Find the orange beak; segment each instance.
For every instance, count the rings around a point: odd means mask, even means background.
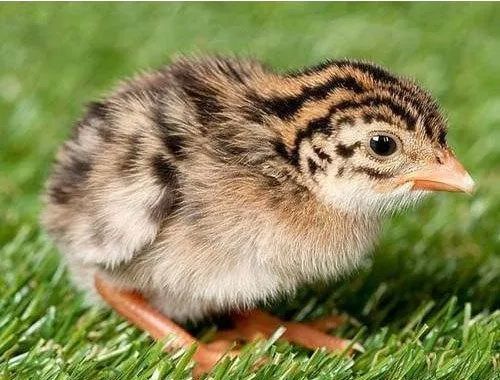
[[[413,189],[417,190],[440,191],[463,192],[470,194],[474,191],[474,181],[450,150],[445,150],[441,156],[441,163],[430,164],[423,168],[407,175],[402,178],[402,182],[413,182]]]

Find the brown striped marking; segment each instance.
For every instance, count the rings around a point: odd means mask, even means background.
[[[219,100],[220,93],[216,90],[203,78],[197,76],[197,74],[188,69],[176,70],[174,74],[180,86],[195,106],[196,113],[200,124],[205,125],[221,122],[227,120],[223,113],[224,109],[223,105]]]
[[[81,186],[87,179],[92,169],[92,163],[89,158],[80,155],[72,154],[71,159],[66,163],[60,163],[60,166],[54,176],[54,179],[48,190],[48,196],[54,204],[67,204]]]
[[[375,80],[381,83],[390,84],[399,84],[399,79],[384,69],[376,65],[366,62],[343,59],[341,60],[326,60],[317,65],[300,70],[291,72],[286,74],[287,77],[298,78],[296,77],[307,76],[314,74],[318,74],[330,68],[351,68],[356,69],[360,72],[368,75]]]
[[[175,133],[176,126],[170,122],[166,121],[161,110],[156,108],[154,115],[154,122],[158,129],[160,134],[160,138],[164,146],[171,155],[177,159],[182,160],[186,158],[185,146],[185,142],[183,138],[177,133]]]
[[[342,78],[334,77],[324,83],[316,86],[304,86],[302,89],[300,94],[295,96],[277,97],[266,99],[260,99],[261,105],[267,113],[275,115],[284,120],[288,120],[294,117],[298,111],[302,108],[305,103],[309,101],[316,101],[324,99],[334,90],[340,88],[348,90],[358,94],[364,92],[365,88],[352,77]]]
[[[322,160],[324,160],[331,164],[332,160],[331,156],[326,153],[319,148],[318,147],[314,147],[313,150],[318,157]]]
[[[393,176],[391,174],[380,171],[379,170],[367,167],[355,167],[353,170],[354,172],[361,173],[368,175],[370,177],[378,179],[385,179],[390,178]]]
[[[308,158],[307,163],[308,161],[308,165],[309,171],[313,176],[315,175],[318,168],[318,166],[312,158]]]
[[[161,154],[155,154],[151,159],[151,163],[152,173],[154,177],[158,184],[171,188],[175,188],[176,180],[176,168]]]
[[[140,151],[140,147],[142,136],[139,134],[134,134],[128,138],[127,144],[128,148],[126,155],[120,163],[119,168],[120,172],[128,173],[132,172],[136,167],[137,159],[138,161]]]
[[[335,150],[338,155],[344,158],[349,158],[353,156],[355,149],[356,149],[360,146],[360,142],[356,142],[348,146],[340,143],[336,145],[336,146]]]
[[[289,73],[285,76],[294,78],[312,75],[321,73],[328,69],[339,69],[350,70],[366,75],[378,84],[388,87],[392,93],[418,112],[423,123],[426,136],[430,139],[436,138],[439,144],[445,145],[445,141],[446,127],[438,106],[431,96],[415,84],[407,80],[398,77],[392,74],[388,71],[377,65],[367,62],[344,59],[345,60],[327,60],[315,66],[298,71]],[[406,122],[410,126],[414,124]]]
[[[78,124],[77,129],[83,124],[90,124],[92,120],[96,119],[101,121],[97,129],[97,133],[103,141],[108,143],[112,142],[114,137],[114,133],[111,126],[109,122],[109,110],[108,105],[104,102],[94,101],[96,102],[90,102],[87,106],[87,111],[83,120]]]
[[[298,167],[299,161],[299,152],[300,146],[303,140],[309,139],[316,133],[321,133],[326,135],[330,135],[333,129],[329,116],[325,116],[320,118],[311,120],[308,124],[306,128],[298,131],[294,143],[294,147],[292,151],[289,156],[293,165]]]

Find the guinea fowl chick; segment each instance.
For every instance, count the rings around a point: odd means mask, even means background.
[[[47,188],[47,200],[43,220],[46,228],[64,255],[77,285],[102,296],[116,310],[157,339],[174,333],[178,347],[196,341],[176,324],[223,312],[234,312],[234,329],[220,332],[212,344],[200,344],[195,355],[199,371],[207,371],[222,356],[231,340],[270,335],[280,324],[286,327],[283,338],[310,348],[344,349],[349,342],[330,336],[319,328],[332,325],[327,321],[313,325],[285,322],[259,311],[249,311],[260,301],[294,291],[299,285],[319,279],[334,278],[354,268],[378,237],[383,215],[417,202],[431,190],[472,192],[474,183],[447,146],[445,121],[433,98],[417,85],[370,63],[347,60],[332,61],[298,72],[279,74],[254,61],[215,57],[211,58],[182,58],[168,66],[121,84],[113,93],[101,101],[91,104],[60,151]]]

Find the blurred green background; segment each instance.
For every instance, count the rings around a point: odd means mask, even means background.
[[[162,365],[161,376],[187,376],[177,358],[148,357],[149,341],[112,314],[104,314],[85,307],[63,274],[56,251],[39,230],[37,219],[40,208],[39,195],[58,146],[68,135],[73,122],[82,114],[83,105],[108,91],[118,80],[144,69],[160,67],[179,54],[227,53],[255,57],[281,70],[293,69],[331,58],[351,57],[372,60],[395,71],[415,78],[438,98],[449,117],[449,141],[480,187],[473,197],[439,193],[422,206],[388,221],[380,246],[359,272],[335,284],[318,285],[301,291],[294,300],[273,305],[276,312],[294,319],[310,318],[336,311],[346,312],[357,319],[361,326],[346,326],[337,333],[351,337],[357,334],[368,351],[356,359],[324,357],[308,359],[304,352],[278,345],[272,348],[282,355],[273,369],[259,371],[256,378],[293,378],[297,372],[309,379],[324,372],[344,379],[439,378],[488,379],[498,375],[499,358],[500,256],[500,26],[500,4],[490,3],[167,3],[101,3],[45,4],[0,4],[0,247],[0,269],[5,275],[0,280],[0,376],[29,375],[35,370],[46,375],[113,378],[113,367],[118,368],[136,355],[126,368],[146,378]],[[237,365],[219,370],[220,378],[238,378],[249,371]],[[75,338],[71,326],[78,321],[85,321]],[[104,352],[101,362],[88,353]],[[47,348],[48,341],[62,349]],[[145,359],[138,365],[137,355]],[[127,334],[117,340],[118,332]]]

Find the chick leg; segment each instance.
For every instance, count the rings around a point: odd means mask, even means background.
[[[330,318],[318,322],[309,324],[294,322],[285,322],[262,311],[257,310],[243,314],[239,314],[234,318],[235,328],[246,340],[254,340],[258,338],[267,338],[281,326],[285,327],[285,331],[281,338],[296,344],[298,344],[310,349],[325,348],[331,351],[344,351],[351,343],[351,341],[328,335],[319,330],[326,330],[335,327],[334,322],[339,323],[339,319],[335,320]],[[362,347],[360,345],[354,344],[353,349],[361,351]]]
[[[154,339],[161,340],[170,335],[176,336],[170,347],[176,349],[189,346],[196,342],[198,346],[193,358],[196,363],[196,366],[194,371],[196,376],[209,371],[226,352],[221,344],[218,346],[214,345],[210,346],[202,344],[181,327],[174,322],[163,315],[155,309],[137,292],[121,290],[104,280],[99,276],[95,276],[95,287],[103,299],[114,309],[120,314],[132,323],[141,329],[149,333]],[[230,355],[234,355],[234,352],[229,352]]]

